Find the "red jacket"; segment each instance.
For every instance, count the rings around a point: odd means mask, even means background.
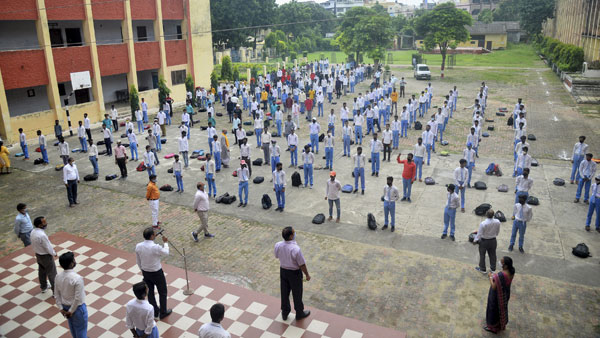
[[[410,179],[414,181],[416,177],[416,165],[414,161],[411,161],[410,163],[406,160],[401,160],[399,155],[397,159],[398,163],[404,164],[404,170],[403,168],[402,178],[406,179]]]
[[[313,107],[313,101],[310,99],[306,99],[305,102],[305,106],[307,111],[311,111]]]

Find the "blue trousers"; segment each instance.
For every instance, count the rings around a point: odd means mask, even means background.
[[[27,159],[29,158],[28,147],[29,146],[25,143],[21,142],[20,145],[24,154],[24,158]],[[86,147],[85,149],[87,149],[87,144]]]
[[[520,196],[525,196],[526,200],[527,199],[529,195],[528,192],[522,191],[517,191],[515,195],[515,203],[518,203],[520,198]]]
[[[157,134],[156,136],[157,140],[157,149],[158,151],[162,150],[162,146],[161,139],[160,135]]]
[[[177,191],[181,191],[182,192],[184,191],[182,178],[181,173],[180,171],[176,171],[174,172],[177,184]]]
[[[331,170],[333,170],[333,147],[326,147],[325,149],[326,163],[326,167],[330,169]]]
[[[586,222],[586,226],[590,226],[592,217],[595,210],[596,214],[595,227],[596,229],[600,229],[600,216],[599,218],[600,212],[600,201],[595,200],[591,201],[590,200]]]
[[[355,190],[359,189],[358,188],[358,182],[360,176],[361,184],[361,190],[365,190],[365,182],[364,167],[359,168],[355,167],[354,170],[354,182]]]
[[[521,175],[522,175],[523,171],[523,168],[519,167],[516,167],[514,173],[513,172],[513,177],[517,177]]]
[[[355,82],[354,84],[354,82],[350,82],[350,92],[353,93],[354,93]]]
[[[148,338],[159,338],[159,332],[157,326],[154,326],[150,335],[148,335]],[[140,337],[144,335],[144,330],[138,329],[136,327],[136,332]]]
[[[95,156],[89,156],[89,159],[92,165],[94,170],[94,174],[98,175],[99,173],[97,159],[98,158],[94,155]]]
[[[374,127],[377,126],[378,130],[378,132],[381,132],[381,128],[380,126],[379,119],[377,119],[373,118],[372,132],[373,131],[374,133]]]
[[[142,111],[143,113],[143,121],[144,123],[148,123],[148,115],[147,111]]]
[[[416,121],[416,111],[410,111],[409,114],[409,129],[413,129],[412,128],[411,126],[414,121]]]
[[[168,125],[171,125],[172,123],[170,112],[165,112],[166,114],[166,119],[165,123]]]
[[[271,172],[275,171],[276,168],[276,164],[280,162],[280,157],[278,156],[272,156],[271,159]]]
[[[144,121],[138,120],[137,122],[138,132],[141,133],[142,133],[144,129],[143,122]]]
[[[247,204],[248,200],[248,181],[242,181],[244,182],[239,182],[238,192],[240,203],[242,203]],[[242,193],[244,193],[244,200],[242,197]]]
[[[323,108],[323,103],[318,103],[318,117],[319,117],[323,116],[324,109]]]
[[[87,338],[87,334],[88,314],[86,304],[84,303],[78,307],[74,312],[70,318],[68,318],[68,323],[71,334],[73,338]],[[70,306],[63,305],[63,310],[68,311]]]
[[[440,140],[441,142],[443,139],[443,137],[444,125],[439,123],[437,124],[438,128],[438,129]]]
[[[513,147],[514,151],[513,149],[514,161],[516,162],[518,157],[515,146],[521,141],[516,139],[515,138]]]
[[[401,130],[400,137],[408,137],[407,130],[408,132],[409,123],[410,122],[406,120],[402,120],[401,123]]]
[[[137,143],[133,142],[130,144],[130,148],[131,154],[132,159],[138,160],[138,159]],[[135,153],[135,157],[134,155]]]
[[[149,177],[151,175],[156,175],[155,166],[153,165],[150,167],[146,166]]]
[[[186,169],[189,165],[188,151],[182,151],[181,154],[183,158],[185,168],[186,166]]]
[[[584,180],[586,179],[582,178],[579,181],[576,194],[576,199],[578,199],[581,197],[582,189],[584,189],[584,201],[588,201],[589,199],[589,193],[591,185],[591,179]]]
[[[311,164],[305,164],[303,165],[304,179],[304,187],[308,187],[306,186],[310,183],[311,188],[313,185],[313,165]]]
[[[585,156],[575,155],[573,158],[573,162],[570,180],[575,180],[579,181],[580,177],[578,170],[580,164],[584,157]]]
[[[216,171],[220,171],[221,169],[221,152],[214,152],[215,167]]]
[[[42,146],[40,146],[41,152],[43,159],[44,163],[49,163],[46,147]]]
[[[367,123],[367,130],[366,135],[369,135],[370,132],[374,132],[373,123],[373,118],[370,117],[366,119]]]
[[[459,181],[459,185],[463,185],[463,190],[459,189],[459,186],[455,186],[455,191],[458,195],[460,192],[461,202],[461,208],[464,208],[465,206],[465,195],[466,187],[464,187],[464,181]]]
[[[79,138],[79,139],[82,151],[87,153],[88,145],[86,137],[83,137]],[[28,155],[26,151],[27,149],[27,145],[25,145],[25,149],[24,152],[27,159],[28,157]]]
[[[523,246],[524,238],[526,230],[526,222],[515,220],[514,219],[513,224],[512,231],[510,240],[510,244],[511,246],[515,244],[515,240],[517,235],[517,230],[519,233],[519,247],[522,248]]]
[[[426,103],[420,103],[418,110],[419,110],[419,117],[423,117],[426,111]]]
[[[351,144],[350,136],[344,136],[343,139],[343,147],[344,155],[346,155],[350,156],[350,142]]]
[[[387,226],[388,224],[388,219],[390,215],[391,217],[391,227],[394,228],[395,226],[395,202],[391,201],[390,202],[386,201],[384,201],[384,225]]]
[[[454,236],[455,232],[455,226],[456,208],[449,208],[447,205],[444,210],[444,227],[443,234],[446,235],[448,230],[449,225],[450,227],[450,236]]]
[[[187,122],[185,124],[187,128],[187,135],[186,135],[189,141],[191,135],[191,131],[190,124],[191,123]],[[209,144],[210,146],[210,141]]]
[[[400,131],[394,130],[393,133],[392,147],[393,149],[397,149],[399,144]]]
[[[362,133],[362,126],[355,126],[355,143],[361,145],[362,145],[362,140],[363,136]]]
[[[293,146],[293,150],[292,148],[290,149],[291,165],[293,166],[297,166],[297,146]]]
[[[416,167],[416,172],[418,175],[418,179],[421,179],[422,177],[423,158],[424,157],[416,156],[415,155],[414,159]]]
[[[260,146],[262,145],[261,142],[262,128],[255,128],[255,133],[257,141],[257,146],[261,147]],[[211,148],[211,153],[212,151],[212,146]]]
[[[378,173],[380,168],[380,160],[379,153],[371,153],[371,161],[372,161],[371,165],[372,169],[372,173]]]
[[[208,184],[208,193],[209,197],[211,194],[213,197],[217,197],[216,196],[217,191],[214,177],[214,174],[207,174],[206,176],[206,180]]]
[[[282,121],[280,120],[276,120],[277,131],[279,136],[283,135],[282,134]]]
[[[311,150],[313,152],[315,152],[315,148],[317,153],[319,149],[319,135],[317,134],[310,134]]]
[[[328,100],[330,104],[332,101],[333,93],[327,93],[328,95]]]
[[[473,162],[469,162],[467,167],[468,169],[468,174],[467,185],[470,186],[470,182],[471,182],[473,168],[475,167],[475,163]]]
[[[285,193],[283,190],[283,184],[279,184],[281,185],[274,185],[276,196],[278,208],[284,208],[285,206]]]
[[[335,136],[335,126],[332,124],[328,124],[328,131],[330,130],[332,134],[332,136]]]
[[[408,179],[402,178],[403,188],[403,197],[410,199],[411,194],[411,190],[412,186],[411,179]]]
[[[430,165],[430,161],[432,145],[426,144],[427,156],[427,165]]]

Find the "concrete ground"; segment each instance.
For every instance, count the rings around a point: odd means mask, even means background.
[[[496,186],[506,184],[513,190],[511,145],[513,134],[503,118],[494,117],[496,129],[482,143],[473,180],[487,182],[487,191],[467,190],[466,213],[457,215],[457,242],[441,241],[445,184],[450,182],[465,142],[471,114],[461,108],[451,121],[444,136],[449,142],[450,157],[432,156],[431,166],[424,166],[423,176],[435,177],[436,185],[413,184],[412,203],[398,203],[396,210],[396,232],[369,231],[366,226],[366,213],[373,212],[379,224],[383,224],[383,209],[380,200],[387,175],[394,176],[396,185],[401,189],[401,164],[383,162],[379,178],[367,176],[365,196],[342,194],[342,223],[310,224],[315,213],[328,213],[324,187],[329,170],[315,170],[315,189],[293,188],[288,180],[285,213],[260,208],[260,197],[267,192],[275,202],[268,166],[253,167],[253,175],[267,178],[261,185],[250,183],[249,207],[211,203],[210,227],[217,237],[197,244],[192,242],[188,232],[199,223],[191,209],[196,181],[204,179],[200,161],[192,160],[191,168],[184,172],[185,194],[161,193],[161,217],[171,241],[188,250],[192,270],[277,296],[278,292],[277,262],[272,256],[272,245],[279,239],[281,226],[291,225],[299,230],[298,237],[314,279],[306,287],[305,304],[404,331],[413,336],[481,336],[489,283],[473,270],[478,258],[477,250],[467,240],[468,233],[476,229],[482,218],[471,212],[478,204],[487,202],[510,217],[515,194],[496,192]],[[459,108],[470,105],[482,80],[491,88],[487,118],[500,107],[512,108],[518,96],[523,98],[528,110],[528,132],[536,134],[538,141],[532,141],[531,154],[540,161],[541,166],[531,169],[534,182],[532,194],[541,200],[528,227],[525,244],[526,254],[506,252],[512,224],[503,223],[498,241],[498,256],[509,255],[515,260],[517,275],[513,285],[507,334],[514,336],[600,336],[600,298],[598,256],[600,233],[584,231],[587,204],[573,204],[575,186],[556,187],[551,182],[556,176],[568,180],[571,165],[566,160],[579,134],[587,135],[591,150],[598,149],[598,120],[589,115],[583,115],[554,75],[540,64],[540,68],[515,70],[486,68],[449,70],[445,79],[434,78],[434,104],[439,104],[439,95],[457,84],[460,93]],[[151,218],[144,197],[148,174],[133,171],[137,163],[129,162],[130,175],[126,180],[104,181],[102,176],[119,172],[112,158],[100,157],[100,181],[80,185],[81,205],[69,210],[61,178],[62,173],[13,158],[16,174],[0,176],[1,200],[12,209],[18,200],[28,204],[32,216],[43,214],[48,217],[51,231],[69,231],[131,252]],[[167,173],[172,161],[163,159],[164,154],[177,151],[174,125],[169,130],[157,171],[159,183],[175,185],[175,179]],[[237,180],[230,176],[239,153],[237,146],[231,146],[232,165],[217,175],[217,193],[237,194]],[[343,157],[340,137],[337,133],[333,166],[342,184],[353,184],[350,159]],[[0,217],[4,254],[20,247],[11,233],[14,212],[7,212]],[[408,78],[408,93],[420,91],[427,83],[414,81],[408,68],[396,68],[394,74]],[[206,134],[194,127],[189,148],[207,150]],[[581,241],[588,245],[594,257],[583,260],[571,255],[571,248]],[[92,171],[85,154],[73,154],[82,176]],[[418,136],[412,129],[408,139],[401,139],[400,151],[404,154],[410,152]],[[485,176],[484,170],[490,162],[500,163],[504,177]],[[288,177],[297,169],[289,168],[289,152],[281,157]],[[353,96],[347,96],[334,105],[325,105],[325,112],[332,108],[337,112],[343,101],[350,102]],[[308,127],[302,123],[299,133],[302,143],[308,142]],[[55,147],[50,147],[51,164],[60,163]],[[231,129],[225,117],[217,119],[217,127]],[[172,254],[168,262],[181,266],[181,259]],[[316,165],[321,168],[325,163],[321,148]],[[253,147],[252,158],[262,157],[262,151]],[[75,138],[67,138],[73,148],[79,144]],[[326,119],[320,118],[321,127],[325,127]],[[94,131],[94,137],[101,139],[99,131]],[[18,199],[10,191],[20,191]],[[365,91],[363,83],[356,91]],[[281,147],[286,142],[278,137]],[[257,144],[252,136],[249,143]]]

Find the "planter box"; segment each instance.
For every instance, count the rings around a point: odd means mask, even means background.
[[[584,78],[585,77],[589,77],[600,78],[600,70],[595,70],[597,69],[591,70],[593,69],[587,69],[585,73],[583,73]]]

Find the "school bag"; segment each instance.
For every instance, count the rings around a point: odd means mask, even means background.
[[[540,165],[539,164],[537,160],[536,159],[532,159],[531,165],[532,167],[536,167]]]
[[[342,187],[342,192],[345,193],[350,193],[354,190],[353,189],[352,185],[348,184],[347,184]]]
[[[484,216],[488,210],[492,208],[491,204],[485,203],[483,203],[476,207],[474,211],[476,215],[480,216]]]
[[[113,175],[106,175],[105,178],[106,181],[110,181],[115,179],[119,176],[115,174],[111,174]]]
[[[44,163],[42,158],[37,158],[39,159],[35,159],[33,162],[34,165],[38,165]]]
[[[494,119],[485,119],[485,122],[494,122]]]
[[[449,144],[449,142],[448,141],[444,140],[439,143],[443,146],[445,146]]]
[[[260,176],[258,176],[253,179],[253,183],[258,184],[262,183],[264,181],[264,177]]]
[[[496,112],[496,116],[505,116],[505,113],[503,112]]]
[[[206,160],[206,156],[203,156],[201,155],[197,157],[197,160],[204,161]]]
[[[250,130],[251,131],[247,131],[246,134],[246,136],[250,136],[254,135],[254,132]]]
[[[226,204],[231,204],[236,201],[237,197],[233,195],[229,195],[222,199],[221,203]]]
[[[578,257],[583,258],[592,257],[592,256],[589,252],[589,250],[588,246],[584,243],[578,243],[576,247],[572,248],[572,254]]]
[[[533,196],[529,196],[527,199],[526,203],[530,205],[534,205],[535,206],[539,205],[539,199]]]
[[[161,138],[161,144],[166,144],[167,140],[166,138]]]
[[[494,217],[500,221],[501,222],[506,222],[507,220],[505,216],[502,211],[499,210],[496,212]]]
[[[415,130],[422,130],[422,123],[418,121],[416,121],[414,126]]]
[[[449,152],[444,150],[445,151],[441,151],[440,154],[442,156],[449,156]]]
[[[224,115],[221,113],[216,113],[217,118],[218,117],[222,117]]]
[[[474,186],[476,190],[486,190],[487,188],[487,187],[485,183],[481,181],[478,181],[474,183]]]
[[[105,141],[103,140],[101,140],[97,142],[96,145],[104,145],[105,143]]]
[[[427,185],[435,185],[435,180],[431,177],[427,177],[424,179],[424,183]]]
[[[502,185],[498,186],[497,190],[500,192],[508,192],[508,188],[509,189],[507,185],[505,184],[500,184]]]
[[[198,153],[191,153],[193,154],[189,157],[192,159],[194,159],[198,158],[199,154],[198,156]]]
[[[208,126],[200,126],[200,129],[203,131],[208,129]]]
[[[94,174],[89,174],[84,176],[84,181],[94,181],[98,179],[98,175]]]
[[[222,199],[225,197],[229,196],[228,192],[227,194],[226,192],[225,194],[218,196],[215,201],[217,203],[222,203]]]
[[[473,231],[475,232],[470,233],[468,237],[468,241],[474,244],[477,244],[474,241],[476,237],[477,233],[477,231]]]
[[[263,195],[261,200],[262,208],[266,210],[266,209],[270,209],[272,205],[272,202],[268,194],[263,194]]]
[[[262,158],[258,158],[252,161],[252,165],[257,166],[262,166],[263,160]]]
[[[323,142],[324,138],[325,138],[325,134],[323,133],[319,135],[319,139],[318,140],[319,142]]]
[[[62,170],[64,167],[64,165],[62,164],[57,165],[55,166],[55,170],[58,171]]]
[[[556,178],[553,180],[553,184],[557,186],[564,186],[565,184],[565,183],[564,179],[560,178]]]
[[[242,125],[248,126],[252,125],[252,122],[251,121],[247,121],[242,123],[244,124]]]
[[[235,177],[237,177],[238,173],[238,171],[236,170],[232,172],[232,176]]]
[[[173,168],[170,168],[166,171],[171,174],[173,173]]]
[[[35,152],[41,153],[39,152],[41,152],[41,148],[39,147],[38,146],[35,150]]]
[[[495,168],[495,164],[494,163],[490,163],[486,169],[485,172],[488,175],[493,175],[494,173]]]
[[[492,125],[493,126],[488,126],[487,129],[489,131],[494,131],[494,126]]]
[[[316,215],[315,215],[313,219],[312,218],[312,223],[315,224],[320,224],[324,223],[325,219],[325,215],[321,213],[320,213]]]
[[[292,182],[292,186],[294,187],[298,187],[302,185],[301,177],[299,173],[296,171],[292,174],[291,178]]]
[[[527,137],[528,141],[529,140],[535,141],[536,140],[536,136],[533,134],[529,134]]]
[[[24,155],[24,153],[20,152],[21,153],[17,153],[16,152],[15,157],[23,157]]]
[[[146,170],[146,168],[144,162],[142,162],[136,167],[136,171],[142,171]]]
[[[98,154],[99,156],[104,155],[108,154],[107,153],[107,150],[101,150],[103,151],[99,151]]]
[[[372,213],[368,213],[367,218],[367,224],[369,229],[371,230],[375,230],[377,229],[377,225],[376,220],[373,214]]]
[[[167,159],[173,158],[175,154],[173,153],[171,153],[166,155],[165,154],[164,158]]]
[[[159,190],[164,191],[173,191],[172,185],[171,187],[169,184],[166,184],[162,186],[159,189]]]
[[[484,132],[483,134],[482,132],[482,137],[486,138],[490,136],[490,134],[486,132]]]
[[[128,138],[127,134],[122,134],[121,133],[120,138]]]
[[[510,126],[514,126],[514,121],[513,116],[510,116],[507,121],[507,125]]]

